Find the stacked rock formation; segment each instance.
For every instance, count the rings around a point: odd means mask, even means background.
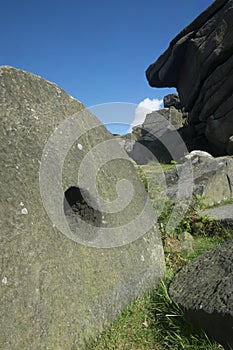
[[[164,108],[156,111],[154,111],[147,115],[142,125],[137,126],[133,128],[132,133],[125,136],[126,140],[126,150],[132,159],[133,159],[139,164],[145,164],[151,160],[158,160],[162,162],[170,162],[174,157],[177,161],[184,154],[183,145],[180,144],[181,138],[178,137],[177,129],[182,129],[184,121],[183,114],[181,110],[180,101],[177,94],[171,94],[164,97]],[[172,157],[168,149],[167,148],[176,150]]]
[[[176,87],[178,91],[182,107],[188,115],[187,120],[188,127],[182,130],[181,134],[185,140],[191,138],[186,136],[188,131],[193,141],[190,146],[191,150],[195,149],[199,149],[207,151],[214,155],[218,155],[233,154],[232,147],[233,123],[233,20],[233,0],[217,0],[172,40],[167,50],[160,56],[156,62],[150,65],[146,72],[147,78],[151,86],[156,87]]]

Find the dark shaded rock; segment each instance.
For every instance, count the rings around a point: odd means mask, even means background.
[[[164,95],[163,102],[164,104],[164,108],[167,108],[174,107],[179,110],[181,109],[181,105],[179,96],[177,95],[179,94],[170,94],[165,96]]]
[[[231,136],[228,141],[227,149],[227,153],[230,155],[233,155],[233,136]]]
[[[178,159],[184,155],[183,144],[182,139],[177,136],[178,134],[176,129],[181,127],[183,124],[183,118],[182,113],[172,106],[171,108],[162,109],[151,113],[147,115],[143,124],[133,129],[131,140],[131,148],[126,146],[125,148],[132,159],[133,159],[139,164],[145,164],[151,160],[157,159],[162,162],[170,162],[173,158]],[[171,155],[171,150],[176,150],[176,154]],[[187,151],[186,146],[184,151]]]
[[[193,321],[196,325],[200,327],[211,337],[218,341],[226,349],[230,350],[233,346],[233,287],[232,283],[233,277],[233,241],[229,241],[202,255],[195,259],[179,271],[171,283],[169,290],[170,295],[174,301],[180,305],[184,309],[186,317]]]
[[[64,210],[66,217],[68,221],[72,218],[79,227],[80,225],[78,221],[83,220],[88,223],[97,227],[101,227],[103,220],[103,216],[101,210],[98,210],[98,204],[86,189],[83,189],[75,186],[71,186],[68,190],[65,191],[64,202]]]
[[[163,135],[166,130],[168,129],[169,125],[169,110],[159,110],[161,111],[156,111],[151,113],[147,115],[143,124],[142,123],[142,128],[141,137],[145,139],[146,139],[148,135],[148,139],[149,141],[152,137],[157,138]]]
[[[172,106],[171,108],[166,108],[155,111],[147,115],[144,122],[141,127],[142,131],[141,133],[141,137],[142,137],[149,133],[150,134],[157,138],[161,136],[168,130],[172,130],[180,128],[183,124],[183,120],[182,113]]]
[[[147,78],[151,86],[158,87],[176,87],[180,97],[181,105],[188,113],[187,122],[196,126],[204,124],[203,135],[208,141],[208,151],[217,156],[227,154],[227,150],[229,137],[233,134],[233,97],[232,93],[233,85],[233,0],[217,0],[213,4],[172,40],[167,50],[160,56],[158,60],[149,67],[146,72]],[[200,143],[199,149],[204,149]]]
[[[122,309],[139,294],[153,286],[164,273],[165,267],[162,246],[157,227],[153,225],[155,217],[147,195],[130,160],[120,146],[117,138],[112,136],[93,114],[86,110],[82,104],[68,95],[56,85],[30,73],[9,67],[0,67],[0,118],[1,122],[0,143],[0,206],[1,238],[0,242],[1,256],[1,327],[0,348],[5,350],[22,349],[81,349],[90,337],[95,337],[110,322],[114,320]],[[101,209],[106,223],[94,225],[95,202],[85,192],[91,194],[97,204],[102,198],[108,209],[111,204],[122,200],[124,204],[122,209],[115,212]],[[65,193],[73,206],[78,205],[70,223],[64,212],[64,197]],[[129,193],[125,188],[124,183],[130,183],[133,189],[132,198],[124,203],[124,192],[128,198]],[[100,198],[94,196],[90,189],[94,181],[96,185]],[[78,187],[85,190],[81,197],[79,191],[68,192],[71,187]],[[135,241],[135,233],[140,226],[140,221],[144,227]],[[110,154],[113,158],[100,166],[97,165]],[[82,216],[89,219],[88,227],[85,220],[79,220]],[[123,189],[118,184],[123,179]],[[91,160],[85,163],[91,153]],[[108,249],[104,248],[107,239]],[[87,179],[86,186],[81,184]],[[93,181],[91,174],[97,177]],[[93,147],[97,153],[92,153]],[[98,175],[94,169],[99,169]]]

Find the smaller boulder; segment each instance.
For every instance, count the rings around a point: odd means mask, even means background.
[[[164,96],[163,100],[164,106],[164,108],[169,108],[173,106],[174,107],[179,110],[181,109],[181,106],[180,99],[178,95],[179,94],[171,94]]]
[[[206,158],[212,158],[214,157],[207,152],[199,150],[193,150],[193,151],[186,155],[185,155],[184,159],[186,160],[190,160],[192,164],[200,163],[201,162],[205,161]]]
[[[233,348],[233,287],[232,283],[233,277],[233,240],[225,243],[200,256],[187,265],[178,272],[172,282],[169,289],[169,293],[172,299],[184,310],[185,316],[191,320],[197,326],[203,329],[207,335],[219,342],[225,349],[229,350]]]
[[[194,240],[192,235],[191,234],[187,232],[184,232],[178,235],[178,243],[177,248],[176,250],[183,253],[193,253],[193,240]]]
[[[183,157],[184,163],[164,173],[167,185],[164,190],[163,194],[173,200],[177,200],[178,186],[180,179],[179,174],[185,174],[188,168],[185,162],[190,162],[192,166],[193,178],[193,194],[196,195],[202,196],[202,203],[207,206],[212,206],[233,198],[233,157],[221,157],[215,158],[203,151],[194,151]],[[190,174],[188,172],[185,178],[189,178]]]

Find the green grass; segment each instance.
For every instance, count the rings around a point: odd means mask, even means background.
[[[224,200],[218,203],[216,203],[212,205],[203,205],[202,209],[206,209],[213,208],[217,207],[221,205],[233,204],[233,198],[229,198],[229,199]]]
[[[169,237],[166,233],[166,223],[171,212],[174,203],[166,201],[165,209],[159,219],[160,224],[163,223],[162,239],[164,247],[165,257],[167,269],[167,274],[164,280],[150,292],[148,292],[138,298],[128,306],[117,320],[103,333],[93,340],[86,346],[86,350],[189,350],[218,350],[222,348],[219,344],[208,338],[202,330],[196,328],[185,319],[183,312],[176,303],[172,301],[168,293],[169,284],[177,270],[199,255],[215,247],[228,239],[233,239],[233,231],[225,228],[215,221],[198,215],[198,209],[201,204],[199,198],[194,198],[193,202],[182,221],[173,233]],[[174,250],[173,245],[178,234],[185,231],[194,235],[193,248],[193,252],[187,253],[181,253]],[[149,189],[143,172],[139,170],[139,175],[147,191]],[[174,163],[168,167],[174,167]]]
[[[152,172],[151,173],[155,174],[170,170],[176,168],[177,164],[177,163],[173,161],[170,163],[169,164],[156,162],[155,161],[151,161],[144,165],[139,165],[141,166],[136,165],[136,168],[141,168],[143,172],[144,171],[146,171],[148,173]]]
[[[176,271],[190,260],[210,249],[222,242],[222,237],[197,236],[194,241],[194,253],[184,254],[174,252],[165,246],[165,253],[168,272],[166,278],[155,289],[139,298],[129,305],[114,324],[96,339],[91,342],[85,350],[176,350],[184,349],[197,350],[216,350],[221,348],[220,345],[209,339],[203,331],[195,328],[185,319],[182,311],[177,304],[172,301],[168,293],[168,287],[171,280]]]

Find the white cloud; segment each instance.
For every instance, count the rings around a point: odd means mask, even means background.
[[[133,121],[131,124],[131,126],[128,132],[130,132],[132,131],[132,127],[139,125],[143,123],[147,114],[151,113],[153,111],[159,110],[162,106],[163,100],[146,98],[144,100],[139,103],[135,110],[135,113]]]

